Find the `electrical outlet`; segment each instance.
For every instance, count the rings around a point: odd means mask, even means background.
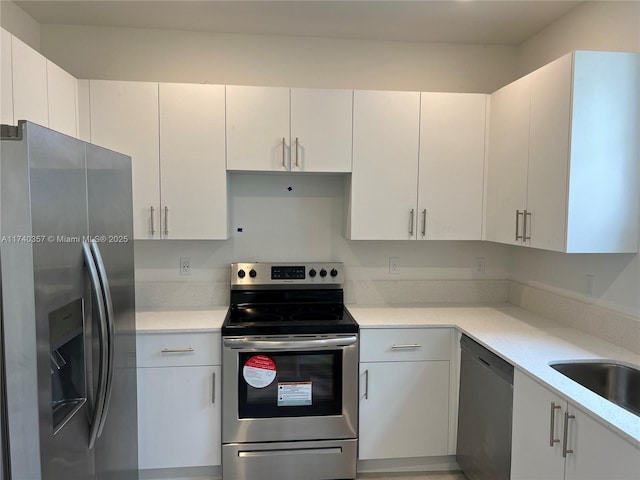
[[[479,274],[484,274],[485,272],[485,258],[481,257],[474,259],[473,272]]]
[[[389,260],[389,273],[392,274],[398,274],[400,273],[399,268],[399,257],[390,257]]]
[[[191,269],[190,258],[180,258],[180,275],[184,276],[188,276],[191,275]]]

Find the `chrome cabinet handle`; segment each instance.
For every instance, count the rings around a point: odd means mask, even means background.
[[[285,156],[285,137],[283,137],[282,140],[282,167],[286,169]]]
[[[161,353],[190,353],[195,351],[192,347],[187,347],[185,348],[175,348],[173,349],[165,348],[161,350]]]
[[[425,209],[423,209],[422,214],[422,232],[421,232],[423,237],[426,236],[426,222],[427,210]]]
[[[299,167],[299,141],[298,137],[296,137],[295,142],[295,166],[298,167]]]
[[[413,236],[414,232],[414,215],[415,209],[411,209],[410,211],[410,215],[409,232],[410,236]]]
[[[524,237],[521,235],[519,235],[519,217],[524,213],[516,209],[516,219],[515,236],[515,240],[517,241],[522,239]]]
[[[391,349],[396,350],[411,349],[415,349],[423,347],[419,344],[393,344],[391,348]]]
[[[527,221],[527,217],[531,217],[532,214],[526,210],[524,210],[524,214],[523,217],[524,221],[523,232],[523,241],[527,241],[531,239],[530,233],[530,231],[528,236],[527,234],[529,229],[527,227],[528,223]]]
[[[165,236],[168,236],[169,232],[168,225],[168,206],[165,206],[164,211],[165,216],[164,223],[164,232]]]
[[[215,371],[212,375],[213,382],[212,393],[212,404],[215,404],[216,398],[216,376]]]
[[[365,379],[365,388],[364,399],[367,400],[368,400],[369,396],[369,373],[368,369],[364,371]]]
[[[568,427],[569,419],[575,419],[575,415],[570,415],[568,411],[565,411],[564,416],[564,433],[562,453],[563,458],[566,458],[567,454],[571,454],[575,452],[571,449],[568,449]]]
[[[155,235],[155,226],[154,217],[155,209],[152,205],[150,208],[150,217],[151,223],[150,221],[151,230],[151,234],[152,236]]]
[[[555,425],[555,410],[560,409],[561,409],[561,406],[556,404],[555,402],[551,402],[550,419],[550,447],[553,447],[555,443],[559,443],[560,441],[559,439],[555,439],[554,437]]]

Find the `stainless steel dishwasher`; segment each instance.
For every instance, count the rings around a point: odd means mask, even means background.
[[[509,480],[510,476],[512,413],[513,385],[513,366],[465,335],[461,336],[461,359],[457,448],[457,461],[469,480]]]

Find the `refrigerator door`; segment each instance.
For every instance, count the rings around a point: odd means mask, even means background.
[[[32,235],[47,240],[33,244],[33,265],[34,291],[24,293],[33,295],[35,304],[38,392],[42,478],[47,479],[91,479],[95,478],[94,461],[95,450],[88,449],[89,423],[85,362],[86,345],[84,341],[85,307],[89,298],[81,243],[87,234],[87,196],[84,142],[29,123],[27,129],[29,153]]]
[[[102,259],[109,287],[113,313],[111,318],[113,334],[110,393],[104,412],[104,425],[97,441],[96,471],[98,480],[138,480],[137,449],[137,411],[134,275],[131,163],[130,157],[87,143],[86,148],[87,169],[89,237],[94,240]],[[92,323],[90,330],[95,333],[98,328],[96,323]],[[94,384],[98,381],[97,371],[93,371]]]

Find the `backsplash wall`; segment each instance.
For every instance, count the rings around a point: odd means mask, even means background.
[[[481,241],[351,241],[344,238],[345,216],[345,182],[350,180],[349,175],[297,174],[229,174],[230,239],[223,241],[144,240],[135,242],[137,301],[138,309],[167,308],[171,309],[196,308],[228,304],[229,263],[240,261],[344,261],[347,281],[345,290],[347,303],[372,305],[402,303],[470,303],[503,302],[507,300],[507,285],[508,247]],[[179,262],[183,256],[191,259],[191,276],[180,276]],[[389,257],[399,257],[400,274],[389,274]],[[475,258],[485,258],[485,274],[474,272]]]

